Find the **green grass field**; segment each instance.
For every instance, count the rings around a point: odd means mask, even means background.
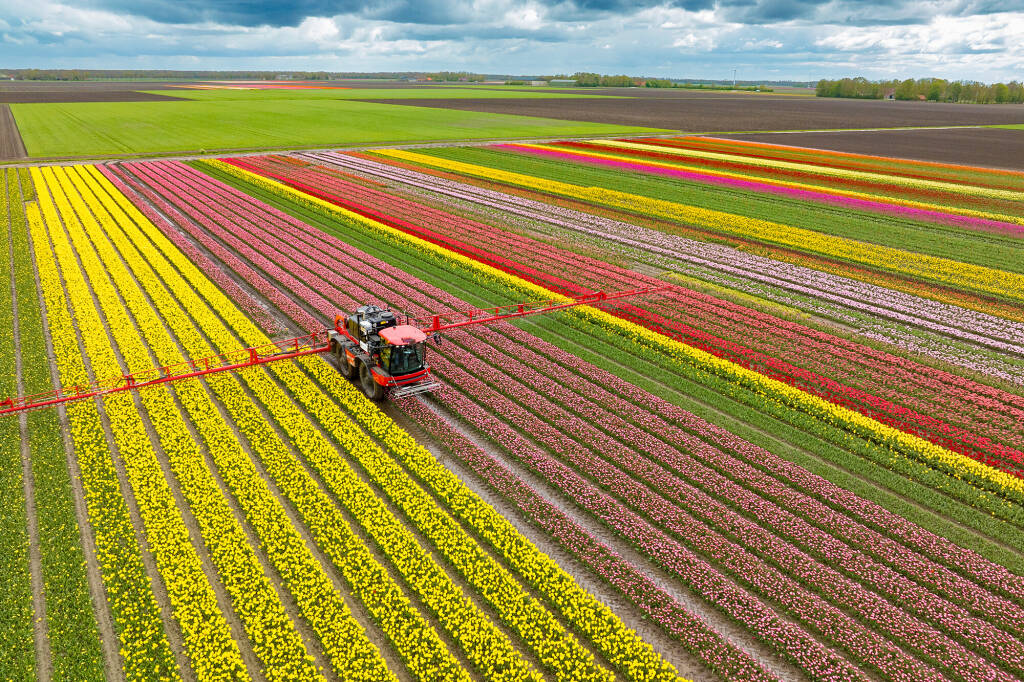
[[[11,107],[30,157],[90,157],[253,149],[273,149],[480,139],[506,139],[530,137],[612,135],[639,132],[666,132],[659,129],[622,126],[454,110],[401,106],[332,99],[264,99],[215,101],[12,104]]]

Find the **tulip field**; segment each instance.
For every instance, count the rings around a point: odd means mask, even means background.
[[[0,678],[119,680],[822,680],[1020,680],[1024,672],[1024,173],[708,137],[654,137],[279,154],[8,168],[3,174],[1,275],[13,304],[0,309],[0,398],[50,391],[321,331],[362,304],[374,303],[413,317],[662,285],[656,293],[448,332],[427,353],[438,391],[375,404],[318,354],[0,417]]]

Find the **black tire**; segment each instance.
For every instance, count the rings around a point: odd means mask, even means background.
[[[360,385],[366,397],[373,401],[378,402],[382,400],[384,396],[384,389],[374,379],[368,363],[364,360],[360,365]]]
[[[356,369],[348,362],[346,347],[345,345],[339,345],[335,354],[338,362],[339,371],[343,377],[350,380],[354,378],[356,374]]]

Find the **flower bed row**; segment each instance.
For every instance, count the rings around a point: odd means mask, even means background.
[[[394,218],[396,200],[389,201],[387,213],[366,206],[383,205],[383,197],[372,194],[353,200],[350,182],[340,186],[329,177],[304,173],[285,176],[260,168],[262,174],[281,179],[308,192],[313,184],[330,189],[317,191],[323,198],[365,215],[531,280],[557,292],[580,296],[588,290],[556,277],[545,277],[552,270],[551,261],[565,266],[562,273],[576,282],[602,270],[608,273],[613,287],[624,288],[640,283],[661,284],[657,280],[619,271],[613,267],[519,237],[504,235],[490,239],[488,234],[474,240],[474,231],[493,233],[484,226],[444,214],[432,216],[428,208],[417,224]],[[623,317],[666,333],[719,356],[762,371],[791,384],[797,384],[811,392],[954,450],[1019,475],[1018,463],[1024,461],[1024,454],[924,415],[813,373],[799,369],[777,359],[716,338],[698,329],[653,316],[631,304],[617,306]],[[491,242],[491,251],[486,251],[421,227],[423,220],[440,229],[448,229],[476,243]],[[680,312],[693,310],[692,299],[711,299],[679,289],[671,296],[681,300]],[[524,252],[527,258],[542,251],[542,272],[522,264]],[[748,333],[749,322],[743,319],[736,321],[738,337]],[[595,290],[610,283],[592,279],[587,284]],[[937,404],[945,406],[950,403],[950,396],[938,396]],[[248,160],[233,160],[240,167],[252,167]],[[1010,429],[1009,437],[1021,439],[1015,428]],[[498,251],[514,256],[516,260],[496,255]],[[733,310],[723,314],[731,323]],[[767,327],[774,320],[760,320]],[[649,309],[653,304],[639,304]]]
[[[688,138],[671,139],[657,138],[634,138],[627,141],[663,147],[666,155],[672,154],[674,149],[693,149],[718,152],[770,161],[794,161],[819,166],[930,180],[949,181],[1002,189],[1017,190],[1021,188],[1020,173],[1015,171],[912,160],[902,160],[889,157],[846,153],[722,138]],[[839,181],[819,176],[813,181],[817,184],[852,184],[873,189],[878,194],[885,194],[899,198],[916,195],[935,196],[940,192],[896,186],[884,187],[884,182],[859,181],[848,178]],[[793,172],[769,166],[747,167],[748,171],[758,175],[787,176]],[[946,201],[963,206],[971,202],[984,204],[984,197],[969,197],[946,193]],[[690,157],[695,163],[719,166],[744,167],[742,160],[733,162]]]
[[[217,600],[166,480],[142,419],[130,394],[120,392],[104,399],[104,408],[144,526],[148,543],[153,553],[186,646],[192,668],[197,676],[244,676],[246,668],[239,649]],[[57,183],[52,167],[33,171],[42,209],[86,352],[99,378],[113,374],[121,366],[107,337],[104,324],[94,304],[90,284],[79,265],[69,237],[81,229],[75,212]],[[117,294],[100,289],[95,292],[108,312],[114,312],[108,297]],[[129,323],[115,318],[111,320],[111,330]]]
[[[915,495],[925,504],[965,523],[1003,537],[1013,533],[1001,523],[993,524],[988,516],[978,517],[965,509],[961,511],[949,504],[949,500],[941,495],[936,496],[935,489],[942,489],[953,492],[976,505],[988,508],[991,504],[988,500],[976,497],[974,493],[960,482],[941,473],[915,465],[909,460],[892,459],[891,453],[885,454],[868,444],[859,444],[838,433],[836,442],[844,445],[845,450],[822,449],[816,438],[829,433],[831,427],[824,426],[806,417],[801,417],[796,422],[809,433],[818,434],[804,443],[803,432],[795,432],[802,436],[793,442],[800,442],[804,447],[815,448],[819,454],[845,466],[853,466],[861,474],[879,478],[881,472],[872,469],[870,465],[860,468],[857,457],[863,457],[868,462],[877,462],[905,475],[927,482],[929,487],[919,491],[915,488],[906,486],[904,480],[895,474],[887,472],[879,479],[906,495]],[[760,411],[756,414],[746,409],[742,412],[744,419],[753,419],[757,424],[764,420],[759,412],[770,408],[773,414],[778,413],[790,421],[796,416],[781,406],[764,402],[763,398],[736,391],[735,387],[708,373],[696,373],[693,378],[698,383],[681,385],[679,390],[688,391],[699,385],[702,391],[711,390],[710,396],[731,395],[751,404]],[[663,353],[653,353],[616,335],[604,335],[601,348],[608,348],[600,352],[620,353],[617,361],[635,365],[634,356],[641,355],[645,363],[650,362],[658,365],[655,373],[678,372],[682,367],[665,360]],[[988,584],[994,575],[1006,572],[1002,568],[990,563],[984,568],[967,555],[949,562],[950,554],[937,554],[947,565],[955,570],[968,565],[979,568],[971,576]],[[578,322],[568,317],[574,350],[590,347],[597,339],[593,326],[581,323],[580,334],[576,332]],[[395,237],[388,228],[383,228],[378,224],[360,219],[363,228],[370,226],[374,238],[372,249],[390,251],[379,238],[384,237],[389,245],[402,240]],[[436,269],[431,269],[427,276],[446,282],[463,267],[449,258],[440,258]],[[310,213],[312,219],[317,220],[338,210],[326,205],[319,205],[313,200],[292,190],[286,190],[294,194],[311,207],[317,208],[320,212]],[[410,259],[398,257],[403,266],[418,271],[426,261],[426,257],[422,251],[414,251]],[[953,526],[943,526],[943,533],[974,547],[973,535],[961,534]],[[790,428],[775,421],[769,421],[762,428],[777,430]],[[509,295],[507,291],[499,288],[491,292],[489,300]],[[361,239],[357,232],[347,228],[344,232],[346,240]],[[886,532],[893,523],[891,519],[877,526],[882,532]],[[264,191],[249,183],[247,191],[259,193]],[[797,457],[810,466],[816,466],[815,460]],[[592,362],[605,363],[600,357],[590,354]],[[519,298],[535,294],[517,292],[511,295]],[[371,259],[379,269],[387,266],[375,259]],[[718,409],[734,410],[731,405],[724,403]],[[265,182],[251,175],[252,182],[259,184]],[[344,225],[335,220],[334,225],[340,230]],[[445,293],[435,292],[443,300],[447,300]],[[861,487],[868,495],[873,492],[871,488]],[[848,482],[857,486],[857,480],[847,478]],[[929,522],[932,517],[922,516],[922,521]],[[1006,590],[1006,582],[1000,584],[999,589]],[[347,256],[339,252],[336,257],[343,259]],[[742,422],[737,422],[738,428],[745,429]],[[834,470],[827,470],[830,476],[835,474]],[[276,195],[267,194],[268,201]],[[992,510],[999,510],[999,506],[992,506]],[[225,178],[231,178],[231,174],[224,174]],[[299,204],[288,204],[297,208]],[[475,282],[476,275],[470,277]],[[644,368],[645,373],[652,370]],[[907,510],[913,515],[913,509]],[[432,259],[439,259],[436,254]],[[559,331],[564,336],[566,331]]]
[[[388,496],[394,498],[397,504],[403,504],[408,498],[412,504],[416,497],[409,495],[409,489],[400,494],[393,491],[394,486],[398,484],[399,480],[396,480],[393,475],[389,477],[383,473],[374,474],[372,465],[375,462],[371,459],[361,460],[378,480],[381,481],[382,487],[386,487],[383,481],[387,481],[392,489]],[[529,630],[544,622],[543,618],[536,614],[533,616],[522,616],[522,622],[517,624],[513,624],[523,635],[527,642],[537,639],[537,635],[528,635]],[[345,437],[343,432],[336,431],[340,427],[333,423],[330,417],[330,410],[323,406],[320,407],[317,412],[325,422],[327,427],[334,430],[339,439]],[[326,478],[330,481],[330,472],[332,467],[325,463],[322,470]],[[587,674],[583,670],[577,669],[571,676],[578,676],[582,674]],[[443,544],[440,537],[435,537],[443,550]],[[347,436],[350,442],[354,435],[350,432]],[[539,647],[539,644],[534,645]]]
[[[899,218],[903,218],[1007,235],[1024,236],[1024,224],[967,215],[917,206],[910,206],[900,203],[881,201],[871,195],[862,193],[827,191],[812,185],[780,181],[770,182],[753,180],[745,176],[722,172],[712,173],[686,166],[650,160],[636,160],[628,155],[615,153],[617,149],[608,150],[597,145],[571,143],[554,145],[543,145],[511,143],[496,146],[497,148],[537,155],[541,157],[589,163],[603,167],[675,178],[723,187],[755,192]]]
[[[769,159],[681,147],[673,147],[673,153],[683,157],[692,157],[726,161],[737,161],[750,166],[785,169],[825,176],[831,178],[862,180],[885,184],[893,184],[901,188],[909,188],[940,191],[961,195],[971,195],[988,199],[999,199],[1013,201],[1024,201],[1024,192],[1016,189],[1007,189],[966,184],[954,181],[891,175],[867,171],[818,165],[778,159]],[[649,151],[665,151],[665,147],[637,142],[618,140],[608,140],[599,143],[608,147]]]
[[[97,406],[90,402],[78,402],[67,408],[68,420],[82,479],[99,564],[119,641],[124,672],[128,680],[146,680],[155,675],[168,680],[181,679],[164,630],[164,625],[143,563],[126,501],[126,491],[121,488],[110,454]],[[62,384],[68,386],[88,384],[88,377],[78,342],[76,328],[48,236],[40,205],[29,205],[27,213],[49,330]],[[48,202],[43,201],[49,220],[56,220],[56,215]]]
[[[258,240],[272,240],[271,235],[258,233],[253,236]],[[315,281],[315,284],[318,290],[323,291],[330,286],[325,282]],[[400,300],[394,301],[399,304],[410,303],[416,304],[420,302],[414,301],[408,302]],[[311,278],[311,275],[307,272],[303,278],[307,281],[314,282]],[[280,253],[274,258],[275,262],[280,262],[282,257]],[[384,292],[380,291],[372,290],[372,293],[382,296]],[[359,258],[366,258],[365,255],[360,255]],[[375,266],[375,270],[379,271],[379,266]],[[307,265],[307,267],[315,267],[313,266]],[[520,425],[526,427],[523,423]]]

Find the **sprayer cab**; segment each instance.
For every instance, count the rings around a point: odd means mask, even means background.
[[[329,334],[331,351],[337,359],[341,373],[348,378],[357,380],[366,395],[373,400],[381,400],[389,393],[394,398],[418,394],[434,390],[440,385],[430,375],[430,368],[426,361],[426,334],[418,328],[407,324],[400,324],[395,312],[373,305],[364,305],[348,316],[336,318],[335,329]]]

